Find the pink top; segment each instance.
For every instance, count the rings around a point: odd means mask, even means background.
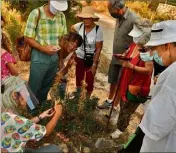
[[[11,73],[7,65],[7,63],[14,63],[15,65],[16,61],[15,58],[8,52],[4,50],[1,50],[1,79],[4,80],[7,76],[11,75]]]

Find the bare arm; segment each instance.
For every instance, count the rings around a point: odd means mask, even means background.
[[[141,73],[147,74],[151,74],[153,71],[153,62],[145,62],[145,67],[134,66],[134,71]]]
[[[76,53],[74,53],[70,58],[67,63],[65,67],[61,69],[60,74],[61,72],[64,76],[68,71],[68,70],[72,65],[75,60],[76,56]]]
[[[40,119],[49,118],[47,117],[52,117],[54,115],[55,111],[53,110],[51,113],[50,111],[54,108],[50,108],[52,109],[49,109],[40,114],[40,115],[33,118],[30,120],[33,121],[35,123],[41,122],[40,121]]]
[[[102,48],[103,44],[102,40],[101,42],[96,42],[96,49],[95,54],[94,61],[93,65],[97,66],[99,59]]]
[[[43,48],[45,47],[40,44],[35,40],[33,38],[25,37],[26,42],[32,47],[35,48],[40,51],[44,53],[45,51],[44,52],[45,49]]]
[[[17,67],[16,67],[14,63],[7,63],[7,67],[9,68],[11,75],[16,76],[20,75],[19,74],[19,71]]]
[[[77,32],[74,27],[74,25],[72,25],[71,28],[71,32]]]
[[[49,136],[53,131],[56,126],[57,123],[61,115],[62,111],[62,106],[60,105],[56,105],[55,108],[55,113],[51,120],[50,120],[46,126],[46,135],[44,136]]]
[[[135,71],[139,73],[147,74],[151,74],[153,71],[153,62],[152,61],[150,62],[145,62],[145,67],[136,66],[132,64],[128,61],[123,61],[122,63],[123,67],[129,68],[134,70]]]
[[[62,69],[64,65],[63,58],[63,51],[61,50],[60,49],[58,53],[59,57],[59,69],[61,70]]]
[[[28,44],[34,48],[35,48],[43,53],[50,55],[51,55],[55,54],[58,50],[59,49],[55,46],[51,45],[44,46],[40,44],[35,40],[33,38],[25,37],[25,39]]]

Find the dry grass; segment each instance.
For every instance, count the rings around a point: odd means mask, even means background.
[[[149,2],[147,1],[128,1],[127,0],[126,5],[136,13],[141,16],[141,17],[146,18],[155,22],[157,21],[161,21],[165,20],[174,19],[174,15],[173,17],[170,13],[169,15],[167,14],[157,14],[155,10],[149,8],[152,6],[149,6]],[[107,1],[93,1],[89,4],[94,7],[94,8],[97,12],[105,15],[110,16],[110,15],[107,8]],[[82,2],[81,2],[83,6],[90,5],[88,4],[84,1]]]

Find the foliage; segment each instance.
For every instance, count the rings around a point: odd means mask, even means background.
[[[22,21],[21,17],[21,13],[14,8],[15,9],[10,9],[10,4],[6,2],[2,2],[2,15],[5,16],[5,22],[6,20],[5,27],[5,28],[8,34],[10,35],[12,43],[14,44],[16,40],[16,38],[23,35],[24,28],[25,26],[25,22]]]
[[[171,19],[174,19],[174,16],[170,16],[167,14],[157,14],[155,9],[152,8],[157,6],[153,6],[155,5],[162,1],[163,3],[163,0],[153,0],[150,4],[151,0],[127,0],[126,3],[126,5],[140,16],[144,18],[150,19],[151,20],[155,22]],[[107,1],[92,1],[91,4],[96,10],[98,12],[100,12],[109,16],[111,16],[110,15],[107,8]],[[83,5],[87,5],[84,1],[83,4]],[[172,0],[174,1],[176,0]]]
[[[149,3],[147,2],[142,2],[138,1],[130,2],[131,1],[127,2],[127,6],[139,15],[144,18],[146,18],[154,22],[157,22],[170,19],[172,18],[168,16],[170,15],[164,14],[157,14],[156,12],[149,8]]]

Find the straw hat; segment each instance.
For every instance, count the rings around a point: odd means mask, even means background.
[[[85,6],[87,7],[83,7],[81,13],[77,14],[76,16],[80,18],[88,18],[99,19],[99,17],[95,15],[95,10],[90,6]]]

